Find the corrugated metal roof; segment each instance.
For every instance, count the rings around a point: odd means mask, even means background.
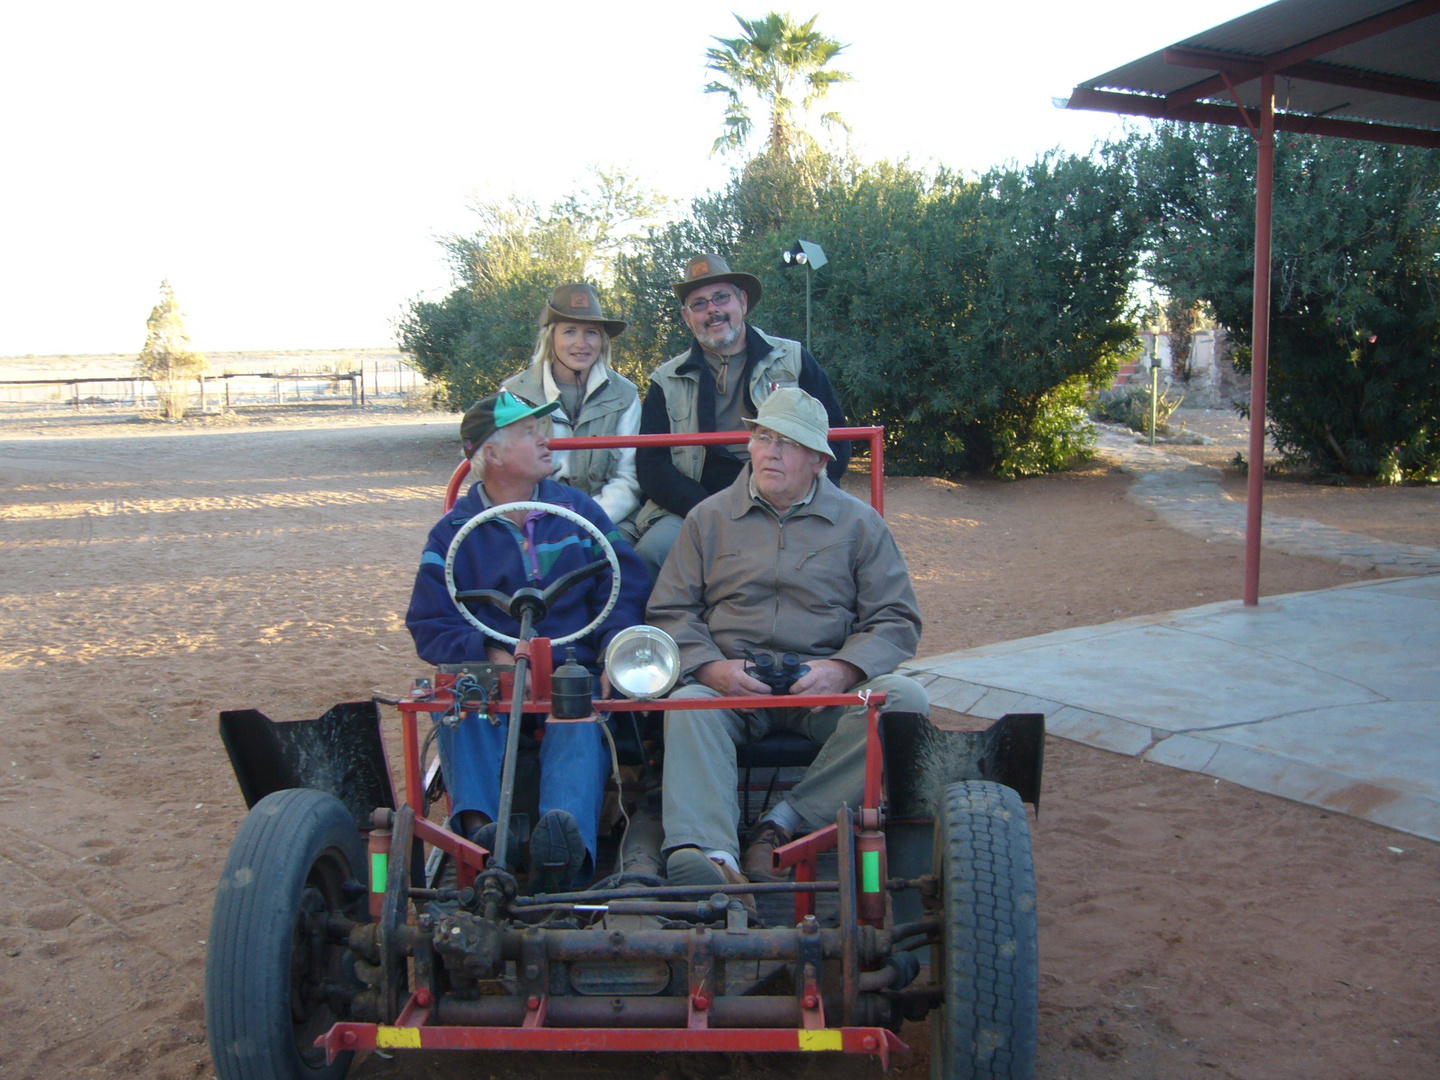
[[[1242,83],[1245,59],[1262,63],[1298,47],[1311,55],[1275,73],[1276,113],[1350,120],[1440,131],[1440,0],[1281,0],[1079,84],[1071,107],[1107,108],[1104,104],[1083,104],[1085,90],[1110,91],[1147,98],[1165,98],[1211,80],[1225,66],[1197,67],[1166,61],[1173,50],[1206,50],[1231,57],[1236,94],[1247,107],[1259,106],[1260,80],[1252,74]],[[1419,16],[1401,25],[1315,53],[1303,46],[1388,13]],[[1222,84],[1176,105],[1178,119],[1197,119],[1178,114],[1192,101],[1234,105],[1229,91]],[[1335,85],[1306,74],[1337,78],[1352,85]],[[1161,102],[1154,102],[1146,114],[1155,115]]]

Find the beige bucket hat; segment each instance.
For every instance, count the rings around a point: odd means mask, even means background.
[[[755,419],[744,418],[743,422],[751,428],[764,427],[834,460],[834,454],[827,441],[829,426],[828,417],[824,407],[817,399],[797,387],[783,387],[773,391],[760,406]]]

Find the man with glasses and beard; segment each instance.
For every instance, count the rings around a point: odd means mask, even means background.
[[[846,426],[845,416],[829,380],[812,355],[799,342],[770,335],[747,322],[747,314],[761,299],[761,283],[753,275],[731,271],[723,257],[710,253],[690,259],[684,280],[672,286],[680,300],[682,317],[693,335],[690,347],[652,372],[642,411],[640,434],[688,433],[743,430],[744,421],[753,419],[768,396],[781,387],[798,387],[822,403],[831,428]],[[750,457],[746,445],[639,448],[635,464],[645,502],[635,522],[642,535],[634,547],[655,579],[688,512],[705,498],[731,486]],[[830,443],[829,477],[838,482],[850,459],[849,441]]]

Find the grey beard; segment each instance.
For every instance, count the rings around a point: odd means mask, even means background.
[[[717,326],[713,330],[702,326],[695,336],[703,347],[719,353],[733,345],[739,337],[744,326],[731,323],[724,326]],[[712,336],[716,332],[727,334],[724,338]]]

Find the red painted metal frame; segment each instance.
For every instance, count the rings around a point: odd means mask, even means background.
[[[472,884],[475,874],[482,870],[488,851],[424,819],[424,787],[421,771],[418,714],[448,712],[454,705],[453,676],[438,675],[434,691],[427,696],[402,698],[397,704],[402,720],[402,743],[405,790],[404,799],[415,811],[415,836],[455,857],[460,886]],[[810,708],[855,705],[867,705],[867,762],[861,820],[878,820],[883,796],[883,771],[878,718],[887,696],[882,692],[864,693],[781,695],[649,700],[640,703],[645,710],[666,711],[700,708],[713,709]],[[797,865],[796,881],[815,881],[815,861],[820,853],[835,846],[835,826],[830,826],[776,851],[776,869]],[[549,686],[549,639],[537,638],[530,642],[535,661],[534,686]],[[596,712],[633,711],[638,705],[631,698],[594,701]],[[521,712],[546,717],[552,709],[548,698],[523,701]],[[814,912],[814,893],[796,894],[796,921]],[[514,701],[504,699],[488,703],[489,709],[509,715]],[[794,849],[798,854],[782,863],[780,854]]]
[[[362,1023],[339,1022],[315,1042],[326,1048],[329,1061],[341,1051],[378,1048],[379,1031],[400,1032],[383,1045],[388,1049],[728,1052],[808,1052],[819,1047],[800,1045],[800,1037],[838,1032],[843,1052],[874,1055],[887,1069],[890,1052],[909,1050],[894,1034],[882,1028],[811,1029],[809,1018],[804,1029],[783,1028],[711,1029],[702,1022],[686,1028],[545,1028],[543,1008],[528,1011],[522,1027],[426,1026],[431,1004],[429,992],[421,988],[409,999],[394,1027]],[[396,704],[401,713],[406,802],[415,810],[414,837],[451,854],[456,860],[458,885],[472,885],[489,852],[422,817],[424,791],[421,771],[418,714],[444,712],[454,707],[453,676],[441,674],[432,692],[403,699]],[[857,822],[880,820],[883,785],[879,717],[885,693],[773,695],[644,701],[643,708],[664,711],[688,708],[807,708],[865,704],[867,716],[867,757],[863,805]],[[796,867],[796,881],[815,881],[818,856],[837,845],[837,827],[832,825],[776,850],[775,868]],[[550,655],[548,638],[531,640],[538,689],[541,673],[548,688]],[[814,893],[796,893],[796,922],[814,913]],[[597,712],[633,710],[637,703],[628,699],[594,701]],[[551,703],[544,698],[522,702],[521,712],[548,715]],[[489,710],[509,714],[515,705],[512,699],[487,702]]]
[[[603,449],[654,446],[736,445],[749,441],[749,432],[717,432],[712,433],[577,437],[556,438],[549,441],[550,447],[557,450],[576,449]],[[884,515],[884,461],[883,426],[829,429],[830,441],[869,441],[871,450],[871,503],[878,513]],[[448,483],[444,500],[444,510],[448,511],[454,506],[469,470],[469,459],[460,461]]]
[[[340,1022],[315,1041],[327,1050],[327,1062],[343,1051],[385,1049],[689,1052],[814,1052],[824,1050],[873,1055],[888,1069],[890,1053],[909,1049],[895,1034],[883,1028],[817,1028],[808,1012],[803,1028],[710,1029],[692,994],[691,1023],[687,1028],[554,1028],[544,1026],[544,1002],[529,1010],[521,1027],[427,1026],[433,1002],[423,987],[412,994],[394,1026]],[[489,852],[423,818],[424,787],[421,770],[418,714],[447,712],[454,706],[453,676],[437,675],[434,691],[400,700],[406,802],[415,810],[414,836],[454,856],[460,886],[471,885]],[[879,822],[883,792],[879,715],[885,693],[847,693],[650,700],[640,703],[646,710],[800,708],[865,705],[867,716],[867,755],[862,820]],[[556,448],[605,448],[647,445],[725,445],[746,442],[749,433],[706,433],[702,434],[556,439],[549,444]],[[834,824],[776,851],[776,868],[796,866],[796,881],[814,881],[818,855],[838,843]],[[538,637],[528,642],[533,668],[531,699],[521,703],[521,712],[548,716],[552,657],[548,639]],[[831,438],[868,439],[872,452],[871,502],[883,514],[883,427],[831,429]],[[445,509],[453,507],[470,466],[463,460],[446,486]],[[636,701],[622,699],[593,702],[597,712],[634,710]],[[814,912],[814,893],[796,893],[796,920]],[[515,705],[512,699],[487,702],[492,711],[509,714]],[[511,685],[502,677],[502,694],[511,692]]]
[[[424,1026],[429,1010],[415,1010],[413,996],[399,1024],[393,1027],[354,1022],[339,1022],[315,1042],[327,1050],[327,1062],[343,1051],[384,1049],[463,1050],[516,1050],[578,1052],[816,1052],[801,1041],[834,1032],[840,1039],[839,1052],[877,1056],[887,1070],[891,1052],[908,1052],[909,1047],[893,1033],[880,1027],[844,1027],[815,1032],[789,1028],[693,1029],[667,1028],[543,1028]]]

